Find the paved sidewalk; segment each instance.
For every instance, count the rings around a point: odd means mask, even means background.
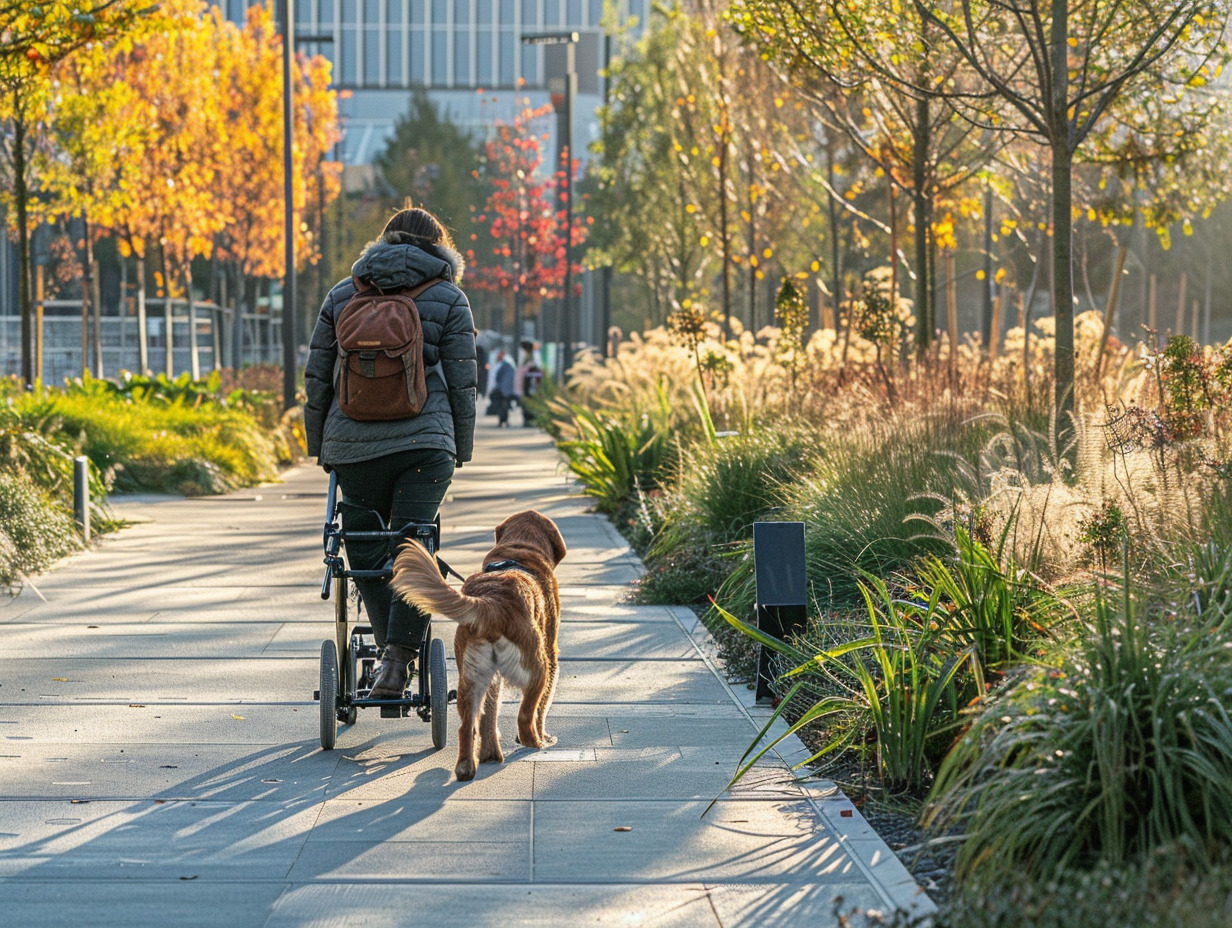
[[[129,497],[114,508],[136,524],[43,576],[14,599],[0,602],[0,908],[3,924],[26,926],[291,926],[504,925],[835,926],[835,896],[848,908],[933,910],[906,871],[842,796],[794,784],[777,757],[703,815],[756,730],[747,690],[732,693],[708,659],[708,638],[687,610],[620,604],[641,563],[611,526],[574,493],[546,436],[528,429],[499,430],[482,419],[474,464],[461,469],[443,509],[443,554],[463,574],[476,570],[495,524],[515,510],[534,507],[557,520],[571,550],[559,569],[564,609],[561,678],[547,726],[560,742],[542,753],[513,748],[511,703],[503,708],[507,763],[483,766],[471,784],[453,781],[457,719],[451,712],[448,746],[433,752],[428,727],[417,719],[385,720],[365,709],[354,727],[341,727],[335,751],[320,751],[316,703],[319,643],[332,633],[332,604],[319,600],[326,478],[313,466],[291,470],[281,483],[217,498]],[[438,632],[450,644],[452,625],[439,621]]]

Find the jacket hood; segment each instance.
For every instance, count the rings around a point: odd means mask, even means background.
[[[382,290],[414,287],[430,279],[441,278],[456,283],[461,260],[457,253],[437,245],[390,244],[383,242],[377,242],[368,247],[352,267],[352,276],[367,281]]]

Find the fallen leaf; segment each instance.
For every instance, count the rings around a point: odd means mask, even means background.
[[[56,677],[51,679],[54,682],[68,682],[67,678]]]
[[[235,720],[245,720],[245,716],[233,714],[232,717]]]
[[[614,828],[614,832],[630,832],[633,830],[631,826],[618,826]]]
[[[147,707],[143,704],[129,704],[130,709],[131,708],[144,708]]]
[[[179,877],[180,880],[185,881],[189,881],[197,879],[199,875],[194,875],[190,876],[183,876]]]

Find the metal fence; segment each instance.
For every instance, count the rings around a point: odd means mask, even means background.
[[[234,310],[208,302],[194,303],[198,368],[203,375],[218,366],[232,367],[264,362],[281,363],[281,315],[241,313],[237,325]],[[47,301],[43,318],[43,382],[50,385],[83,375],[81,301]],[[94,372],[94,319],[88,325],[87,365],[94,377],[114,377],[122,370],[133,372],[141,370],[136,312],[126,315],[102,315],[99,322],[102,369]],[[166,306],[162,299],[147,300],[147,362],[151,373],[167,372]],[[172,300],[171,376],[193,371],[187,307],[184,301]],[[21,321],[19,316],[0,316],[0,375],[21,374]]]

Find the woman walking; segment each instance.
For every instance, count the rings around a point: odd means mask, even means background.
[[[305,375],[305,422],[308,450],[326,470],[336,473],[341,494],[344,532],[378,530],[382,519],[389,528],[434,520],[456,468],[471,459],[475,421],[476,352],[474,323],[467,298],[459,287],[463,263],[445,227],[428,211],[411,207],[394,214],[378,239],[367,247],[352,267],[352,277],[337,283],[326,296],[313,333]],[[357,290],[355,280],[385,293],[423,288],[413,298],[422,323],[427,396],[419,413],[411,418],[376,421],[352,419],[339,406],[334,377],[338,355],[335,319]],[[394,596],[386,580],[355,579],[382,655],[370,694],[373,699],[401,698],[417,656],[428,617]],[[392,554],[386,543],[357,541],[346,545],[351,569],[381,569]]]

